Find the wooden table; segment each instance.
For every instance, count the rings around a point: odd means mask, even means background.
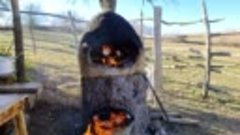
[[[0,126],[1,126],[11,120],[14,120],[15,122],[15,127],[17,135],[28,135],[27,130],[26,121],[25,123],[24,109],[25,101],[27,98],[27,96],[26,95],[10,94],[3,94],[1,95],[0,96]]]

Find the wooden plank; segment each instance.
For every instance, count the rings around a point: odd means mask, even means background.
[[[24,113],[22,109],[16,116],[16,125],[19,135],[28,135],[26,123]]]
[[[27,135],[27,131],[25,119],[23,110],[24,110],[25,101],[27,97],[26,95],[19,95],[13,94],[10,94],[6,95],[0,95],[0,126],[1,126],[7,122],[11,120],[15,120],[16,118],[16,131],[17,135]]]
[[[9,109],[10,106],[12,106],[18,102],[26,99],[28,96],[26,95],[10,94],[6,94],[2,95],[1,93],[0,98],[0,102],[1,100],[0,105],[0,113],[4,112],[5,110]]]
[[[20,110],[24,108],[23,104],[20,102],[18,103],[17,103],[11,107],[10,107],[6,110],[5,111],[0,113],[0,126],[4,124],[15,117],[18,113]]]
[[[2,125],[14,117],[19,113],[19,111],[23,109],[24,107],[25,99],[28,97],[25,95],[20,95],[22,96],[19,95],[12,94],[8,95],[0,95],[0,102],[1,100],[0,105],[0,126]]]
[[[23,39],[22,32],[21,19],[19,11],[19,5],[18,0],[11,0],[12,12],[13,16],[14,32],[14,39],[15,47],[16,65],[16,69],[17,81],[20,82],[24,82],[25,80],[25,71],[24,60],[25,62],[24,54]]]
[[[179,118],[171,117],[170,117],[168,122],[167,120],[167,122],[175,124],[187,125],[192,126],[198,126],[199,125],[199,121],[197,120],[192,119],[188,118]]]
[[[204,57],[199,55],[193,56],[195,55],[191,55],[187,57],[190,59],[199,60],[205,59],[204,58]]]
[[[13,30],[13,27],[0,27],[1,32],[2,31],[6,31]]]
[[[231,55],[231,53],[229,52],[212,52],[211,55],[213,57],[230,57]]]
[[[211,65],[211,69],[222,68],[226,67],[224,66],[226,65]]]
[[[43,87],[40,83],[32,82],[30,83],[15,84],[11,85],[0,85],[0,94],[18,93],[19,94],[35,94],[39,92],[37,91],[41,91]]]

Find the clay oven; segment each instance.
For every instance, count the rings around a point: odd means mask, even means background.
[[[147,135],[148,126],[150,121],[148,109],[145,101],[148,84],[144,78],[144,54],[143,45],[140,39],[134,30],[128,22],[118,14],[117,14],[110,11],[99,14],[90,24],[90,28],[83,37],[79,49],[79,61],[81,69],[82,79],[82,104],[84,113],[83,117],[84,121],[84,130],[83,135]]]

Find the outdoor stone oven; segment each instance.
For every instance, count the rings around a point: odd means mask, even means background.
[[[123,18],[115,13],[109,11],[100,14],[91,22],[89,31],[83,36],[79,49],[79,61],[81,70],[82,82],[82,99],[84,130],[82,135],[148,135],[148,126],[150,122],[148,109],[145,101],[148,84],[144,78],[144,55],[143,44],[130,24]]]

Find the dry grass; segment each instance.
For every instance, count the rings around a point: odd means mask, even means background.
[[[204,69],[195,65],[203,64],[204,60],[194,60],[189,58],[188,55],[193,55],[189,50],[190,48],[194,48],[204,52],[203,37],[199,36],[187,36],[186,38],[187,42],[176,42],[176,39],[165,39],[163,43],[163,53],[164,57],[163,64],[164,66],[175,65],[191,65],[183,68],[164,69],[164,85],[165,91],[158,92],[169,111],[179,112],[185,116],[200,120],[200,125],[199,129],[182,128],[186,131],[179,134],[186,135],[240,135],[240,129],[239,127],[240,123],[240,61],[240,47],[234,47],[240,45],[239,41],[240,35],[231,35],[227,36],[221,36],[213,38],[214,45],[213,48],[214,51],[227,51],[231,52],[231,57],[221,57],[213,59],[213,64],[220,64],[224,66],[223,68],[219,69],[223,73],[213,73],[211,84],[218,90],[210,92],[210,97],[203,101],[201,97],[202,93],[201,88],[198,84],[202,84]],[[48,81],[56,83],[59,91],[71,96],[75,95],[79,95],[79,74],[75,50],[67,46],[51,43],[41,41],[37,42],[38,49],[36,54],[33,53],[31,40],[25,39],[26,49],[26,57],[28,62],[32,67],[37,68],[41,67],[46,75],[48,76]],[[148,38],[145,42],[147,49],[146,54],[150,65],[153,63],[150,57],[151,53],[152,40]],[[0,35],[0,42],[11,43],[12,37],[8,34],[4,33]],[[58,34],[54,34],[50,33],[52,39],[53,38],[59,39]],[[66,87],[60,87],[66,84],[73,84]],[[70,40],[68,35],[64,40]],[[45,33],[47,38],[49,38],[48,33]]]
[[[239,78],[240,80],[240,47],[235,47],[240,45],[238,42],[240,35],[232,35],[230,36],[213,37],[213,51],[226,51],[231,53],[231,57],[219,57],[213,58],[213,65],[221,65],[225,67],[218,69],[223,73],[212,73],[212,78],[211,85],[217,90],[213,91],[210,91],[210,97],[206,100],[202,100],[202,91],[200,87],[204,77],[204,69],[201,67],[192,65],[204,64],[204,60],[199,59],[197,60],[188,58],[188,56],[193,55],[188,49],[193,48],[199,50],[204,54],[204,46],[199,44],[179,42],[175,42],[175,39],[165,39],[163,43],[163,56],[164,54],[163,66],[170,67],[165,65],[189,65],[189,66],[182,68],[163,69],[164,77],[164,86],[165,90],[159,93],[168,109],[174,111],[182,113],[192,118],[200,120],[200,124],[205,131],[204,133],[200,132],[194,133],[202,135],[209,133],[215,135],[236,135],[240,134],[239,124],[240,126],[240,83]],[[192,37],[188,36],[186,41],[197,42],[202,42],[203,38],[199,36],[194,36]],[[147,40],[146,42],[151,48],[151,40]],[[192,135],[193,132],[187,132],[183,135]]]

